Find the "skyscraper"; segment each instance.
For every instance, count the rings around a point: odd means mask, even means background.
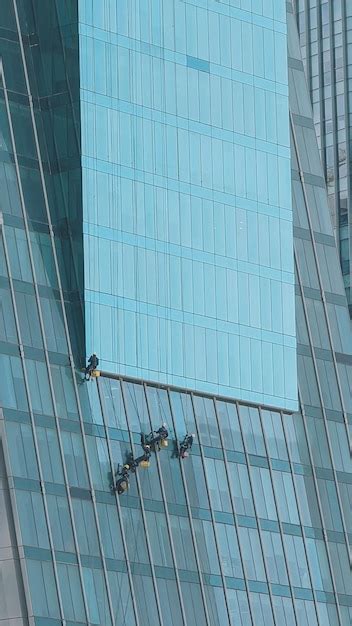
[[[352,12],[351,3],[338,0],[331,2],[319,0],[297,0],[296,6],[303,60],[313,105],[314,119],[327,186],[329,203],[335,234],[339,249],[340,259],[348,301],[351,310],[351,233],[350,229],[351,219],[351,177],[350,170],[351,152],[350,145],[351,123],[351,72]]]
[[[352,614],[351,575],[348,550],[351,525],[351,462],[350,451],[352,335],[293,12],[284,1],[240,3],[125,0],[48,2],[3,0],[1,18],[1,235],[0,239],[1,323],[1,495],[4,514],[0,516],[0,620],[5,626],[112,625],[224,625],[349,626]],[[81,365],[93,351],[99,356],[99,376],[84,382]],[[168,446],[145,446],[158,432],[166,424]],[[194,433],[194,443],[183,459],[179,444]]]

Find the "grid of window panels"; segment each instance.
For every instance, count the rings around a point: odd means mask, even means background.
[[[317,172],[309,170],[310,159],[305,160],[307,146],[316,153],[303,111],[305,91],[292,88],[293,170],[297,276],[297,295],[301,413],[293,416],[263,407],[245,405],[174,388],[161,388],[131,380],[105,377],[86,385],[75,370],[65,308],[64,272],[56,257],[61,244],[51,227],[56,207],[51,197],[39,219],[34,216],[35,195],[24,196],[26,163],[45,189],[40,146],[31,142],[37,130],[30,99],[22,98],[18,123],[18,98],[4,67],[1,100],[2,161],[11,200],[3,209],[0,238],[1,320],[1,455],[0,462],[2,510],[0,566],[3,574],[0,618],[11,619],[29,615],[37,626],[93,624],[187,624],[261,626],[265,624],[349,626],[351,619],[351,574],[348,561],[348,532],[351,528],[352,474],[347,435],[352,413],[350,402],[351,334],[326,204]],[[170,448],[153,457],[151,467],[132,479],[129,494],[118,498],[109,490],[113,472],[129,450],[139,450],[139,431],[157,427],[166,420],[170,429]],[[187,428],[197,435],[197,443],[184,463],[172,455],[171,440],[184,435]],[[292,85],[296,88],[301,79],[293,29],[290,53]],[[33,160],[24,159],[30,144]]]
[[[288,96],[286,0],[216,2],[200,0],[78,0],[80,67],[86,337],[87,353],[99,352],[104,369],[112,372],[291,410],[298,410],[294,304],[294,280]]]
[[[296,276],[296,298],[298,370],[301,415],[295,422],[296,427],[305,432],[307,449],[313,460],[313,474],[317,495],[316,509],[321,517],[327,541],[327,556],[333,572],[332,580],[335,598],[344,581],[350,588],[350,567],[346,567],[347,579],[341,577],[341,568],[329,538],[334,531],[338,530],[344,534],[346,557],[350,554],[351,536],[351,486],[349,480],[351,473],[351,378],[352,356],[351,329],[341,273],[338,268],[338,258],[329,211],[324,178],[312,121],[312,114],[293,14],[289,10],[288,23],[291,36],[289,40],[289,70],[294,220]],[[326,623],[349,623],[351,609],[344,609],[338,604],[326,618]],[[334,519],[333,510],[338,512],[338,517]],[[341,444],[346,452],[341,456]],[[304,454],[303,447],[298,455]]]
[[[231,624],[339,624],[336,601],[340,603],[339,611],[347,618],[352,604],[349,564],[338,505],[329,486],[328,472],[313,466],[312,450],[302,444],[302,418],[293,415],[129,380],[103,377],[88,383],[77,383],[68,375],[65,384],[66,394],[71,397],[67,415],[58,419],[54,413],[32,401],[33,413],[3,407],[3,437],[8,477],[14,489],[15,513],[18,523],[18,546],[25,559],[31,605],[38,624],[56,624],[63,617],[71,623],[177,625],[197,623],[205,626]],[[150,469],[139,469],[131,476],[129,492],[119,497],[111,488],[112,477],[132,449],[136,456],[140,448],[140,433],[159,428],[164,421],[169,429],[169,447],[152,456]],[[197,435],[189,458],[180,460],[174,450],[174,439],[182,439],[187,432]],[[316,482],[324,483],[330,493],[324,504],[330,511],[332,529],[323,527],[319,504],[323,490]],[[342,572],[338,580],[331,573],[331,558]]]
[[[352,38],[352,4],[343,0],[296,0],[296,11],[303,61],[313,106],[314,119],[328,190],[330,209],[339,246],[340,259],[346,292],[351,312],[351,229],[350,225],[351,205],[351,177],[350,170],[351,150],[350,146],[351,126],[351,78],[352,56],[351,48]]]

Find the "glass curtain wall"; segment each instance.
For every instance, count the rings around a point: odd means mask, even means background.
[[[343,0],[297,0],[295,6],[304,66],[312,101],[315,126],[327,185],[329,205],[332,216],[346,292],[351,312],[351,291],[350,287],[351,277],[351,175],[350,171],[351,151],[350,145],[351,127],[351,95],[352,91],[351,74],[352,54],[351,50],[352,36],[352,4]]]
[[[205,626],[282,626],[350,626],[352,610],[351,575],[348,550],[351,526],[352,476],[349,436],[351,421],[351,329],[312,122],[293,12],[289,11],[289,62],[295,231],[296,299],[300,412],[293,415],[268,406],[247,404],[174,387],[161,387],[122,377],[103,376],[86,384],[73,362],[72,330],[68,325],[64,270],[58,259],[59,238],[52,235],[51,210],[55,216],[55,205],[45,201],[46,179],[41,142],[36,140],[41,118],[30,98],[25,72],[7,72],[4,57],[1,69],[1,168],[6,181],[0,229],[0,357],[2,380],[0,387],[1,473],[6,516],[0,516],[1,547],[12,548],[13,559],[1,550],[0,571],[7,573],[1,591],[0,618],[38,626],[81,626],[85,624],[120,626],[190,626],[195,622]],[[165,421],[169,430],[169,447],[153,454],[150,467],[132,476],[128,493],[119,496],[111,489],[114,473],[130,451],[140,452],[140,432],[158,428]],[[17,60],[15,67],[26,69],[26,46],[18,38],[22,16],[15,0],[10,1],[1,15],[5,25],[0,33]],[[42,231],[33,226],[34,195],[26,197],[24,163],[36,172],[45,208]],[[189,432],[197,435],[189,459],[179,460],[172,443]],[[46,245],[40,243],[43,229]]]

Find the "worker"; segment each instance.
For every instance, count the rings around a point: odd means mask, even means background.
[[[99,363],[99,360],[95,352],[89,357],[87,366],[85,369],[85,380],[90,380],[93,370],[94,372],[97,368]]]
[[[147,435],[141,432],[141,444],[143,449],[146,450],[146,448],[151,449],[155,452],[155,448],[156,449],[160,450],[161,447],[167,447],[168,443],[167,441],[168,433],[165,423],[157,430],[153,431]]]
[[[192,447],[195,436],[194,434],[189,435],[187,433],[180,445],[179,455],[181,459],[187,458],[189,455],[188,449],[189,451]]]
[[[168,438],[168,431],[165,424],[162,424],[162,425],[158,430],[154,431],[156,435],[153,439],[158,450],[159,450],[163,447],[167,447],[168,445],[167,436]]]
[[[129,487],[129,473],[130,467],[127,463],[121,467],[119,465],[117,474],[120,476],[116,482],[115,487],[115,489],[118,493],[120,495],[127,491]]]

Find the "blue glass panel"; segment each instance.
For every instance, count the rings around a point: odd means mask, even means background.
[[[78,7],[81,84],[80,99],[82,142],[83,247],[87,270],[84,283],[87,353],[98,352],[104,370],[242,399],[265,402],[291,409],[297,408],[293,303],[293,262],[286,37],[281,21],[258,14],[253,6],[228,11],[221,5],[214,10],[197,4],[151,8],[149,1],[123,5],[116,20],[116,4],[111,0],[103,7],[93,4],[88,11],[85,0],[79,0]],[[270,377],[266,363],[277,363],[276,375]],[[253,10],[255,24],[249,20]]]

